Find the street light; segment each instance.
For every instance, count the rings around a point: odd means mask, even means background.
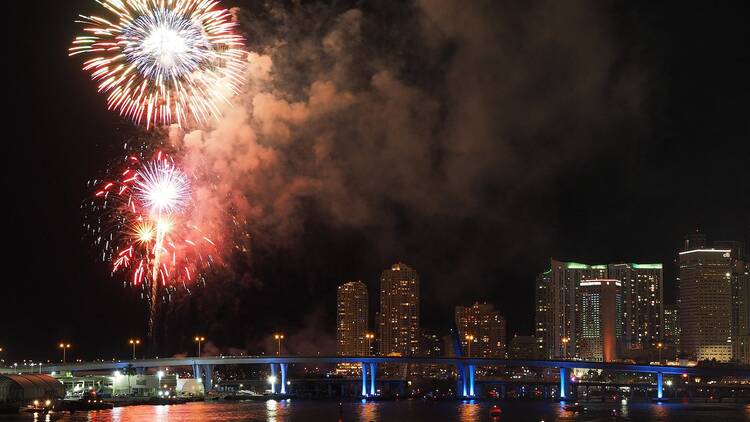
[[[365,336],[368,342],[368,354],[372,354],[371,347],[371,342],[374,338],[376,336],[372,333],[366,333]]]
[[[471,357],[471,344],[474,340],[475,339],[474,335],[468,334],[464,337],[467,341],[468,346],[467,355],[469,357]]]
[[[280,355],[281,347],[281,342],[284,338],[284,335],[281,333],[276,333],[275,335],[274,333],[274,338],[277,342],[278,347],[277,350],[277,355]]]
[[[201,336],[196,336],[194,339],[195,342],[197,342],[197,357],[200,357],[201,355],[201,343],[205,341],[206,340],[205,337]]]
[[[62,348],[63,356],[63,363],[66,363],[66,350],[72,347],[71,345],[72,344],[60,342],[58,346],[61,350]]]
[[[662,342],[658,342],[657,345],[657,347],[659,355],[659,362],[661,365],[662,359],[662,350],[664,346]]]
[[[561,340],[563,344],[564,350],[564,359],[567,359],[568,351],[568,344],[570,340],[570,338],[568,337],[563,337]]]
[[[132,345],[133,353],[133,360],[137,359],[136,358],[136,346],[140,344],[140,340],[138,339],[130,339],[129,342],[130,345]]]

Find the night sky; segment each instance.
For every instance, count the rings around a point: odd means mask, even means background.
[[[358,1],[268,3],[235,1],[249,49],[274,58],[273,94],[291,101],[303,101],[311,83],[324,77],[356,95],[358,106],[292,129],[292,140],[283,144],[267,136],[283,159],[281,183],[305,175],[323,187],[296,195],[293,207],[274,219],[246,227],[253,237],[251,255],[229,258],[230,267],[170,306],[160,326],[159,352],[162,356],[193,351],[192,335],[203,334],[223,353],[272,351],[271,332],[287,332],[289,353],[334,352],[336,285],[359,278],[370,287],[372,314],[376,310],[379,272],[399,260],[420,273],[422,325],[445,333],[450,326],[454,306],[480,300],[495,304],[508,318],[508,334],[532,334],[534,275],[547,269],[550,257],[593,263],[626,262],[664,262],[667,303],[675,298],[673,261],[684,234],[699,229],[715,240],[750,238],[750,69],[746,11],[740,1],[691,6],[688,2],[520,2],[477,1],[471,7],[458,0],[426,0],[416,2]],[[58,359],[57,341],[74,343],[73,356],[86,359],[128,356],[127,338],[145,336],[145,303],[101,262],[82,228],[82,204],[90,192],[85,184],[121,154],[124,141],[148,136],[107,108],[104,98],[66,50],[79,28],[73,21],[78,12],[95,12],[95,2],[76,0],[29,6],[14,4],[8,13],[19,27],[6,37],[5,165],[3,170],[4,274],[0,288],[0,343],[7,359]],[[320,132],[331,138],[330,163],[315,167],[306,143],[318,141]],[[275,187],[251,186],[247,196],[272,199]],[[321,168],[337,169],[338,179],[322,175]]]

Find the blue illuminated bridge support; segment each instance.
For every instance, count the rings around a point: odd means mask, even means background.
[[[657,372],[657,399],[661,401],[664,397],[663,396],[663,373],[661,372]]]
[[[368,396],[367,395],[367,369],[369,365],[367,363],[363,362],[361,364],[362,386],[361,395],[364,397]]]
[[[475,398],[475,365],[470,365],[468,366],[469,390],[469,396],[473,398],[474,396]]]
[[[280,393],[282,394],[286,394],[287,392],[287,380],[288,364],[284,363],[281,363],[280,366],[281,379],[280,388]]]
[[[207,391],[212,391],[213,387],[213,369],[214,365],[210,364],[206,364],[208,365],[203,365],[204,376],[203,377],[204,391],[209,392]]]
[[[564,399],[568,398],[568,389],[570,374],[570,369],[566,367],[560,367],[560,394],[559,392],[560,399]]]
[[[466,398],[472,398],[476,396],[475,391],[475,375],[476,365],[464,365],[456,367],[459,373],[461,397]]]
[[[213,364],[207,364],[201,365],[193,361],[192,365],[193,373],[193,377],[196,379],[200,379],[203,386],[205,392],[211,391],[213,387]]]
[[[362,397],[377,396],[376,383],[376,377],[377,367],[376,363],[361,362],[362,382]],[[368,381],[368,373],[369,375],[369,384]]]
[[[271,384],[271,393],[274,394],[276,393],[276,382],[278,382],[276,364],[271,362],[270,366],[271,372],[271,380],[273,381]]]
[[[375,396],[377,395],[376,384],[376,377],[377,367],[375,363],[371,363],[369,364],[370,368],[370,394],[371,396]]]

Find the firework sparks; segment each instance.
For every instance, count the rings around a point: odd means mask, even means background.
[[[148,127],[159,124],[168,125],[174,123],[184,126],[192,122],[201,124],[220,115],[219,104],[238,92],[244,63],[243,38],[235,33],[237,24],[228,10],[219,8],[217,0],[98,0],[111,17],[81,16],[84,34],[74,39],[69,55],[87,54],[93,57],[83,62],[83,67],[98,84],[98,91],[108,94],[108,107]]]
[[[189,223],[186,215],[191,203],[191,194],[189,178],[167,154],[159,153],[151,160],[143,160],[135,156],[128,156],[126,167],[115,180],[100,183],[92,203],[96,222],[89,227],[94,232],[96,241],[103,249],[103,258],[111,262],[113,273],[127,271],[129,283],[134,286],[142,286],[149,299],[150,305],[149,326],[152,330],[156,304],[161,291],[167,296],[179,285],[187,287],[212,262],[215,245],[208,236]]]

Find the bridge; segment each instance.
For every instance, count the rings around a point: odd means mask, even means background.
[[[458,374],[457,391],[462,398],[475,398],[475,372],[477,366],[498,366],[548,368],[560,368],[560,399],[567,399],[570,394],[570,371],[575,368],[624,372],[657,374],[656,399],[663,399],[663,374],[714,377],[735,377],[750,378],[750,368],[741,368],[721,366],[676,366],[646,365],[569,360],[530,360],[456,357],[397,357],[363,356],[215,356],[213,357],[197,357],[88,362],[29,366],[19,366],[10,371],[15,373],[90,372],[121,370],[131,367],[142,371],[148,368],[179,367],[193,367],[193,377],[202,379],[206,392],[212,388],[213,368],[218,365],[270,365],[272,376],[280,375],[279,392],[272,383],[272,393],[286,394],[288,364],[359,364],[362,369],[362,396],[376,396],[376,372],[378,364],[411,365],[442,365],[455,367]]]

